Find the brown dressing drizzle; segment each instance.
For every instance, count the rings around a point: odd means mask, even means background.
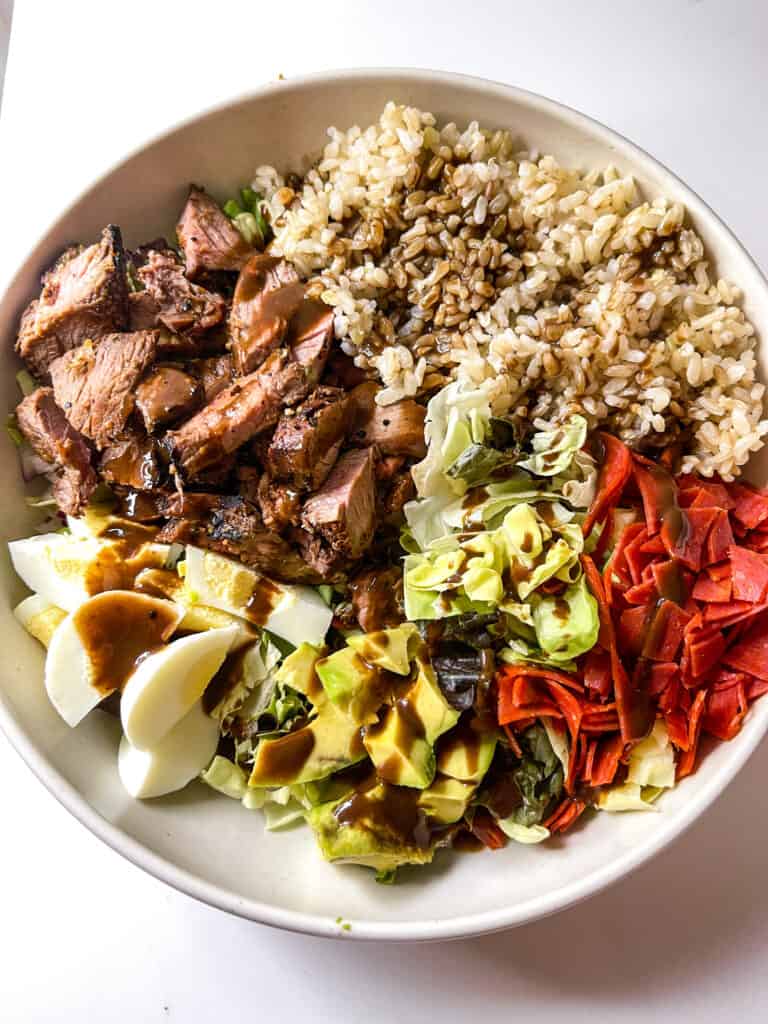
[[[418,805],[419,790],[396,786],[382,782],[383,794],[380,800],[370,796],[371,789],[359,790],[341,802],[333,814],[340,826],[363,824],[392,838],[394,842],[412,848],[427,849],[431,841],[431,833],[424,810]]]
[[[466,511],[470,511],[479,506],[489,497],[487,488],[483,486],[479,486],[470,489],[465,495],[462,501],[462,509]]]
[[[258,583],[245,607],[245,616],[256,625],[264,626],[268,620],[271,613],[279,602],[282,596],[282,591],[280,587],[269,579],[262,577]]]
[[[262,743],[259,753],[258,762],[260,773],[276,785],[287,785],[293,783],[303,769],[315,746],[315,735],[310,727],[305,726],[282,737]]]
[[[91,685],[104,695],[122,689],[139,662],[149,653],[161,647],[171,634],[178,617],[175,609],[146,596],[120,591],[112,591],[98,596],[82,606],[74,613],[73,622],[92,665]]]
[[[257,641],[238,650],[228,655],[217,672],[208,684],[202,698],[202,706],[206,714],[210,714],[235,690],[243,676],[243,663],[246,655]]]
[[[568,620],[570,613],[570,609],[567,601],[561,597],[557,597],[555,601],[554,611],[554,615],[559,621],[563,622]]]

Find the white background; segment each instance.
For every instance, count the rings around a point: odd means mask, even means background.
[[[331,942],[275,932],[210,910],[146,877],[91,836],[53,801],[0,736],[0,1020],[4,1022],[206,1022],[221,1019],[381,1024],[502,1018],[583,1021],[765,1021],[768,998],[768,788],[768,745],[764,745],[718,803],[672,848],[630,878],[578,908],[507,934],[449,944],[414,947]],[[768,155],[768,6],[761,0],[644,0],[643,4],[589,0],[432,0],[247,2],[16,0],[0,130],[0,284],[46,224],[81,187],[129,149],[183,116],[277,76],[343,66],[424,66],[466,72],[523,86],[578,108],[631,138],[676,171],[721,214],[768,271],[768,220],[765,196]],[[1,0],[0,32],[10,3]],[[482,859],[478,857],[476,884],[482,886]]]

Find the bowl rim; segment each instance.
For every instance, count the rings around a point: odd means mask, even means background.
[[[173,863],[104,818],[53,765],[16,720],[9,700],[0,688],[0,725],[8,740],[40,782],[87,829],[128,861],[179,891],[213,907],[255,922],[313,936],[362,940],[429,941],[464,938],[499,931],[532,922],[573,905],[602,890],[646,862],[681,835],[726,789],[768,732],[768,716],[733,741],[732,756],[692,795],[687,803],[655,833],[607,864],[542,896],[533,897],[513,907],[463,915],[442,921],[352,921],[350,930],[341,930],[339,922],[323,915],[291,910],[240,896]],[[316,85],[351,84],[372,78],[398,85],[409,79],[416,84],[439,84],[448,88],[455,86],[516,101],[536,111],[559,117],[633,162],[659,171],[677,186],[691,215],[710,221],[740,249],[766,291],[768,282],[750,252],[710,206],[669,168],[620,133],[570,106],[525,89],[476,76],[423,68],[365,67],[316,72],[265,84],[210,105],[156,133],[111,164],[72,198],[54,222],[38,235],[18,269],[6,280],[1,302],[31,270],[35,255],[55,226],[117,170],[150,147],[198,121],[277,92],[301,92]]]

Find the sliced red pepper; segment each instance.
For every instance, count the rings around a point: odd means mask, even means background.
[[[706,694],[704,690],[699,690],[696,694],[690,712],[688,720],[688,747],[683,753],[678,764],[677,778],[681,779],[692,773],[695,767],[698,744],[701,728],[701,721],[706,699]]]
[[[592,786],[608,785],[612,783],[615,777],[621,757],[624,751],[625,744],[620,734],[600,739],[598,750],[593,761],[593,769],[591,775],[591,782]]]
[[[734,599],[758,603],[763,602],[768,594],[768,561],[765,557],[746,548],[736,545],[731,545],[728,552],[732,571],[732,579],[733,595]]]
[[[583,812],[587,806],[584,800],[576,798],[566,797],[556,809],[554,813],[543,823],[545,827],[549,829],[551,833],[563,832],[570,828]]]
[[[708,565],[719,562],[727,558],[729,548],[734,542],[734,537],[728,513],[719,509],[711,527],[707,539],[704,553],[701,564]]]
[[[584,681],[586,689],[600,697],[607,697],[611,691],[611,671],[610,652],[599,646],[595,646],[586,655],[583,668]]]
[[[611,663],[615,695],[622,736],[627,743],[641,739],[649,732],[653,721],[653,713],[648,693],[632,684],[619,656],[612,619],[601,577],[592,559],[587,555],[582,555],[581,560],[588,585],[598,605],[603,646],[607,647],[611,656]]]
[[[718,663],[726,647],[726,640],[722,633],[719,632],[696,643],[690,644],[690,659],[691,671],[695,678],[704,675]]]
[[[736,484],[730,484],[729,490],[736,503],[732,514],[746,529],[754,529],[768,519],[768,494],[742,483]]]
[[[730,740],[740,731],[742,721],[748,709],[748,703],[745,695],[743,683],[726,689],[710,692],[707,697],[704,714],[702,718],[702,730],[722,740]]]
[[[596,522],[600,522],[606,517],[609,510],[617,504],[632,471],[632,458],[628,447],[616,437],[602,432],[598,435],[604,449],[604,457],[599,471],[596,495],[584,521],[582,529],[585,537],[589,535]]]
[[[705,603],[727,603],[731,601],[732,587],[730,577],[718,580],[701,573],[696,581],[692,594],[695,600]]]
[[[724,664],[758,678],[768,681],[768,615],[762,613],[743,637],[736,645],[726,652],[722,659]]]
[[[624,600],[630,604],[635,605],[646,605],[650,603],[654,603],[658,597],[658,590],[654,579],[650,579],[633,586],[624,591],[623,596]]]

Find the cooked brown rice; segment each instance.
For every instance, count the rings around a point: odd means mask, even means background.
[[[437,125],[434,115],[389,102],[376,125],[344,131],[332,128],[321,159],[301,180],[283,179],[270,167],[258,168],[253,186],[265,194],[275,231],[273,250],[293,260],[315,293],[335,308],[335,330],[344,350],[383,381],[382,404],[434,389],[448,379],[491,380],[495,411],[528,420],[541,430],[577,411],[638,447],[655,448],[680,439],[685,442],[684,470],[733,479],[768,431],[763,414],[763,385],[755,380],[754,330],[739,307],[739,288],[722,280],[712,281],[701,241],[687,221],[683,206],[660,197],[643,201],[632,179],[612,166],[586,173],[559,165],[553,156],[517,151],[509,132],[484,130],[474,121],[462,132],[455,124]]]

